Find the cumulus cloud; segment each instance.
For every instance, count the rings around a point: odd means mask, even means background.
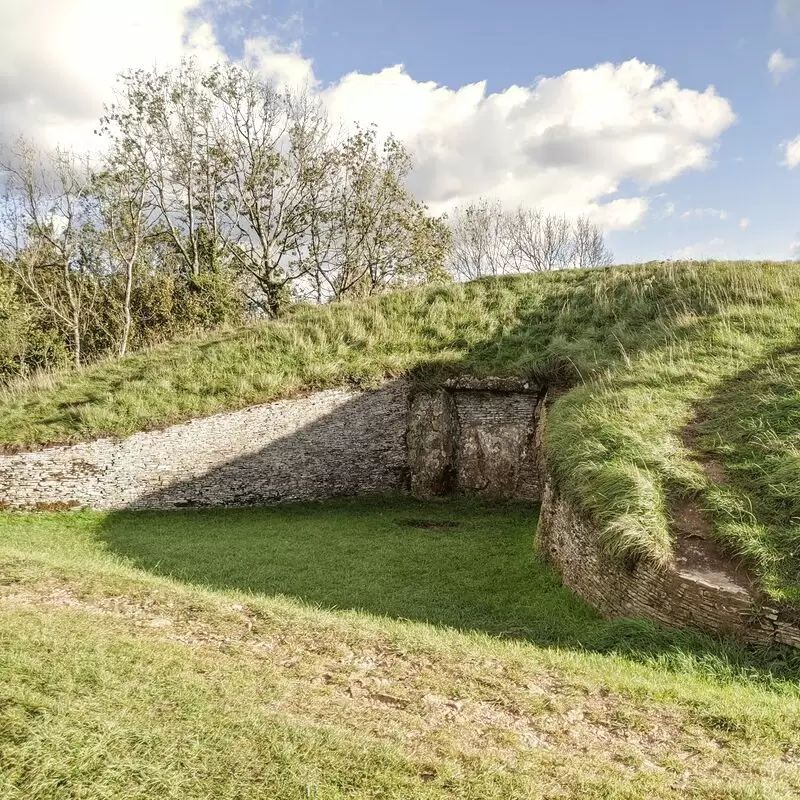
[[[800,136],[794,137],[794,139],[782,142],[780,146],[784,156],[782,164],[790,169],[792,169],[800,165]]]
[[[105,103],[111,100],[116,76],[126,69],[174,66],[189,55],[205,66],[228,58],[217,37],[211,7],[202,0],[137,0],[133,4],[103,0],[4,0],[0,5],[0,86],[0,130],[5,136],[30,135],[49,146],[60,144],[89,149],[96,144],[92,131]],[[313,83],[312,64],[293,46],[285,47],[273,36],[252,36],[243,43],[244,59],[266,78],[285,85],[299,86]],[[229,14],[241,0],[213,4],[213,14]]]
[[[291,89],[314,89],[318,84],[314,75],[312,62],[303,56],[298,45],[284,46],[275,37],[265,36],[245,39],[243,60],[265,79]]]
[[[127,69],[175,66],[186,55],[205,66],[228,58],[218,40],[217,27],[224,28],[228,35],[242,39],[243,59],[267,79],[288,86],[314,86],[312,62],[303,57],[296,45],[287,46],[274,35],[260,35],[252,30],[246,35],[230,22],[246,0],[140,0],[130,4],[105,0],[3,0],[0,6],[0,141],[25,134],[48,146],[59,144],[84,149],[98,145],[92,132],[106,102],[111,101],[116,75]],[[288,25],[275,22],[272,27],[285,33]]]
[[[798,59],[788,57],[779,49],[771,54],[768,60],[768,68],[775,81],[779,82],[783,76],[797,68],[798,64]]]
[[[707,241],[699,242],[691,244],[677,250],[673,253],[672,258],[679,260],[698,260],[710,258],[719,258],[724,242],[722,238],[716,237]]]
[[[200,0],[138,0],[134,3],[112,3],[107,0],[5,0],[0,6],[0,73],[5,77],[0,86],[0,128],[6,136],[21,133],[35,136],[48,144],[63,143],[85,146],[91,137],[91,124],[100,114],[118,72],[129,67],[164,65],[176,62],[186,52],[198,52],[213,56],[219,52],[209,23],[194,15],[199,9]]]
[[[730,104],[711,87],[699,91],[666,79],[660,68],[634,59],[620,64],[605,63],[489,93],[484,81],[453,88],[412,78],[401,64],[371,74],[351,73],[325,88],[316,81],[312,63],[297,46],[284,47],[277,37],[249,31],[242,42],[243,58],[266,77],[289,86],[310,86],[346,125],[375,123],[382,133],[392,132],[407,143],[417,159],[411,186],[437,213],[488,195],[510,204],[527,203],[555,213],[586,214],[608,230],[632,227],[648,212],[648,189],[686,172],[707,167],[720,135],[735,121]],[[119,70],[132,67],[169,66],[188,53],[206,62],[224,58],[205,0],[139,0],[135,3],[112,3],[107,0],[5,0],[0,7],[0,74],[7,76],[0,86],[0,130],[10,133],[21,131],[48,141],[85,145]]]
[[[718,136],[735,121],[730,104],[710,87],[702,92],[681,87],[656,67],[634,59],[621,64],[603,64],[541,79],[530,87],[512,86],[500,92],[487,93],[485,82],[454,88],[414,80],[400,64],[370,75],[352,73],[324,92],[332,109],[346,120],[375,121],[382,129],[395,131],[417,154],[414,188],[437,210],[446,210],[488,194],[512,203],[527,202],[555,212],[604,214],[610,227],[627,227],[638,221],[648,208],[644,188],[663,183],[688,170],[706,167]],[[632,184],[640,190],[637,196],[615,197]]]
[[[739,226],[742,231],[747,230],[751,224],[751,220],[746,217],[742,217],[739,222]]]

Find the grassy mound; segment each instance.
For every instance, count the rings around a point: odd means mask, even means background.
[[[686,496],[701,499],[725,545],[747,559],[774,600],[800,604],[800,435],[797,423],[800,412],[800,270],[796,264],[706,263],[652,265],[501,278],[395,294],[356,304],[298,309],[284,320],[195,341],[180,342],[70,373],[17,385],[3,393],[0,404],[0,443],[10,449],[129,433],[196,416],[346,383],[365,385],[405,373],[433,380],[445,374],[520,375],[570,385],[552,407],[545,444],[546,456],[564,491],[600,524],[608,548],[621,556],[664,562],[671,552],[669,504]],[[717,480],[696,460],[701,453],[718,463]],[[698,432],[689,442],[684,434],[690,422]]]

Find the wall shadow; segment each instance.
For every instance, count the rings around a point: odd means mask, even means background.
[[[725,640],[676,629],[667,629],[643,620],[603,621],[595,610],[564,588],[557,573],[546,564],[533,545],[539,507],[529,504],[461,498],[420,501],[409,497],[385,495],[259,508],[116,512],[104,518],[100,534],[109,549],[146,572],[216,589],[244,591],[259,596],[285,596],[313,606],[336,611],[364,611],[389,618],[422,622],[545,646],[622,655],[632,660],[679,672],[694,668],[727,678],[737,675],[766,682],[796,679],[798,665],[786,650],[754,651]]]
[[[329,609],[356,610],[500,636],[539,645],[618,654],[677,671],[696,669],[722,676],[740,675],[765,681],[797,680],[800,655],[784,647],[755,651],[726,640],[661,627],[642,620],[601,621],[597,613],[562,587],[558,576],[538,558],[533,547],[536,512],[532,506],[494,505],[461,499],[424,503],[406,498],[376,497],[249,509],[116,512],[104,518],[102,535],[110,549],[148,571],[191,583],[270,596],[283,595]],[[681,286],[671,287],[656,321],[650,299],[632,308],[623,291],[587,321],[596,292],[592,282],[579,275],[566,279],[564,292],[524,301],[517,314],[520,324],[477,343],[457,362],[421,364],[410,377],[425,387],[458,374],[488,375],[493,368],[564,389],[581,381],[581,363],[575,354],[595,354],[598,365],[621,364],[631,357],[689,340],[707,325],[699,315],[672,332],[658,326],[682,312]],[[230,504],[263,504],[311,499],[311,490],[335,478],[329,497],[405,489],[409,476],[397,465],[386,480],[366,486],[359,476],[361,467],[379,454],[364,445],[381,427],[354,401],[245,457],[231,461],[210,472],[165,486],[142,498],[142,505],[201,505],[214,503],[222,482],[238,487]],[[361,430],[366,438],[344,439],[333,449],[324,447],[328,431],[350,434]],[[579,324],[586,333],[584,341],[551,344]],[[291,484],[299,474],[304,491],[281,491],[268,494],[265,485]],[[413,519],[457,522],[456,527],[413,528]],[[549,344],[535,358],[530,351],[531,337],[542,335]],[[620,327],[623,317],[630,329],[626,339]],[[636,325],[650,333],[635,337]]]
[[[149,469],[160,478],[160,484],[131,501],[131,507],[145,508],[201,506],[255,506],[347,496],[379,491],[402,491],[409,484],[405,443],[408,409],[408,389],[404,381],[391,381],[377,389],[331,399],[328,393],[306,397],[297,402],[281,402],[259,406],[226,417],[225,428],[217,416],[198,420],[189,427],[177,426],[174,440],[159,439],[147,456]]]

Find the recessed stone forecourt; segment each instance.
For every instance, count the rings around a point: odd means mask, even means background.
[[[741,568],[722,554],[712,540],[675,529],[675,559],[667,568],[657,569],[646,563],[623,563],[604,553],[598,529],[567,498],[548,471],[540,446],[547,400],[547,387],[516,379],[472,379],[465,376],[429,389],[400,379],[370,391],[330,390],[194,420],[119,440],[105,439],[0,456],[0,508],[52,510],[83,508],[111,510],[274,505],[383,492],[407,492],[423,498],[461,494],[542,502],[537,545],[560,571],[565,585],[610,617],[644,617],[669,625],[728,634],[754,645],[787,644],[800,647],[800,627],[796,616],[766,599]]]

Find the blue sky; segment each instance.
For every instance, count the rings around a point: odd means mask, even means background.
[[[767,0],[644,0],[529,2],[516,0],[411,0],[401,3],[384,0],[297,0],[288,2],[254,3],[246,16],[270,24],[284,22],[283,35],[301,42],[302,52],[313,61],[315,75],[324,83],[333,83],[349,72],[371,73],[401,62],[414,79],[456,87],[485,79],[488,91],[499,91],[513,84],[530,85],[540,76],[555,76],[572,69],[636,58],[658,66],[683,86],[701,90],[712,84],[731,104],[738,120],[721,135],[708,169],[687,172],[649,192],[654,199],[649,215],[632,230],[609,234],[617,258],[626,261],[665,257],[689,247],[718,257],[785,258],[800,233],[800,171],[781,166],[780,143],[800,135],[800,71],[784,75],[777,83],[767,66],[770,54],[779,49],[789,57],[800,57],[800,26],[778,14],[776,4]],[[706,215],[680,216],[690,209],[714,209],[728,212],[726,221]],[[666,205],[674,204],[677,212],[665,218]],[[738,226],[743,217],[751,221],[746,231]]]
[[[246,57],[270,78],[291,84],[305,79],[343,121],[373,122],[405,139],[418,158],[412,186],[437,213],[486,195],[569,213],[589,213],[604,227],[619,262],[674,257],[785,258],[800,251],[800,0],[562,0],[558,2],[451,0],[139,0],[134,4],[92,0],[3,0],[0,17],[0,130],[28,133],[49,142],[85,142],[120,70],[135,66],[169,65],[188,53],[211,61]],[[785,147],[797,139],[792,159]]]

